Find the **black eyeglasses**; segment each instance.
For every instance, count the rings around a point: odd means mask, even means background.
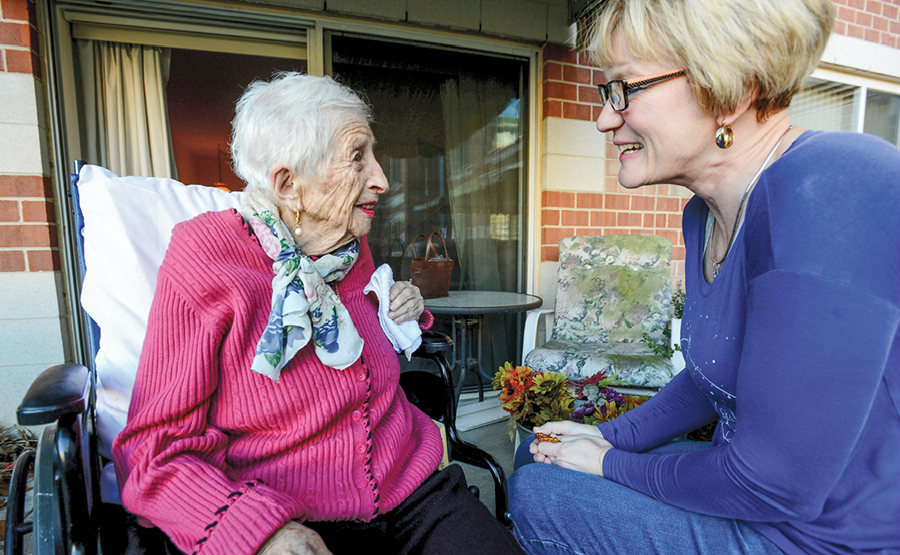
[[[601,100],[601,107],[610,101],[613,110],[621,112],[628,107],[628,92],[647,88],[652,85],[657,84],[681,75],[685,73],[683,69],[679,69],[671,72],[651,75],[631,80],[616,80],[603,84],[597,84]]]

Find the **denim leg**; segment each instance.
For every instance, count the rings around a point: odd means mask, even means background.
[[[517,538],[526,551],[533,554],[583,555],[605,553],[620,554],[641,553],[717,555],[724,554],[783,554],[777,546],[742,521],[699,514],[672,506],[606,479],[546,464],[525,464],[516,468],[509,481],[510,509]],[[677,442],[664,445],[654,452],[674,453],[709,446],[695,442]],[[515,456],[518,464],[521,448]]]

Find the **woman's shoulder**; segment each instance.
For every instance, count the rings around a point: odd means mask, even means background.
[[[813,175],[827,173],[836,179],[851,180],[864,179],[868,176],[876,177],[880,176],[900,178],[900,148],[879,137],[867,133],[842,132],[806,131],[791,145],[782,157],[783,164],[773,164],[773,169],[780,165],[783,171],[795,171]],[[896,180],[888,185],[898,185]]]
[[[239,212],[234,209],[228,209],[220,211],[203,213],[175,225],[171,235],[165,257],[172,262],[177,261],[193,265],[209,258],[220,259],[224,253],[238,246],[243,242],[243,238],[250,235],[249,229]]]

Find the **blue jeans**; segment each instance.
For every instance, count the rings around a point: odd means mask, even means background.
[[[515,470],[509,480],[510,508],[516,537],[527,552],[534,554],[588,555],[598,553],[621,554],[698,554],[723,555],[740,553],[784,555],[778,547],[743,521],[700,514],[669,505],[612,481],[599,477],[546,464],[530,464],[533,460],[528,448],[533,439],[533,434],[521,444],[515,456]],[[663,445],[651,452],[657,453],[675,453],[710,447],[708,443],[681,441]]]

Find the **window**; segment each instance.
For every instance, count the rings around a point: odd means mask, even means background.
[[[830,131],[856,131],[876,135],[900,147],[900,95],[888,93],[863,86],[851,85],[818,78],[809,78],[802,90],[795,97],[789,109],[794,124],[812,129]]]
[[[451,284],[452,290],[483,290],[522,291],[525,286],[525,162],[528,61],[523,59],[335,34],[331,36],[331,71],[335,78],[362,94],[373,105],[376,153],[392,188],[382,199],[368,239],[376,265],[390,263],[397,279],[409,279],[410,243],[419,233],[440,232],[455,263]],[[483,378],[489,382],[494,370],[516,353],[520,332],[516,315],[486,316],[483,329]],[[423,256],[424,244],[419,240],[418,256]]]

